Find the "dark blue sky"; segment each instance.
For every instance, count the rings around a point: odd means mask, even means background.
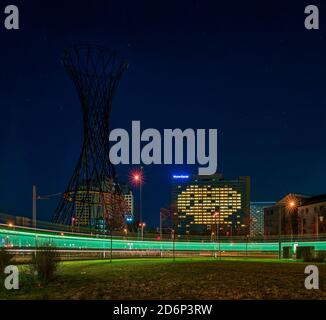
[[[227,179],[249,174],[252,178],[252,201],[276,200],[288,192],[299,192],[311,194],[326,193],[326,173],[325,169],[326,147],[325,139],[326,109],[325,73],[326,67],[326,6],[317,1],[164,1],[7,1],[0,0],[0,12],[8,4],[18,3],[21,22],[19,31],[7,31],[0,25],[1,48],[0,53],[0,102],[1,114],[0,137],[0,212],[31,216],[31,186],[35,182],[41,194],[57,193],[64,190],[71,176],[79,155],[82,140],[82,123],[80,107],[74,86],[60,63],[60,58],[64,48],[76,43],[95,43],[116,49],[129,61],[130,66],[122,81],[114,101],[111,126],[130,129],[131,120],[141,120],[143,128],[218,128],[219,170]],[[144,219],[153,224],[158,222],[159,208],[169,203],[171,174],[182,170],[177,166],[145,166],[146,180],[144,187]],[[307,31],[304,27],[304,7],[308,4],[320,4],[320,31]],[[39,203],[39,219],[49,219],[57,200]],[[120,180],[126,180],[129,168],[119,167]],[[182,171],[197,172],[196,166]]]

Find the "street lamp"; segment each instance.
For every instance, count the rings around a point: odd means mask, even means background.
[[[298,199],[293,195],[289,195],[285,200],[284,202],[279,205],[278,204],[279,210],[279,218],[278,224],[279,244],[279,259],[281,259],[282,246],[281,242],[282,224],[282,211],[284,207],[285,213],[291,213],[291,211],[293,211],[297,209],[298,205]],[[293,229],[292,222],[292,218],[290,219],[291,237],[293,236]]]
[[[173,243],[172,242],[173,246],[172,248],[173,254],[173,261],[175,261],[175,231],[173,228],[171,231],[171,235]]]
[[[52,194],[43,196],[37,195],[37,189],[35,185],[33,185],[32,188],[32,220],[33,228],[36,229],[37,217],[37,200],[48,200],[53,197],[55,197],[61,195],[61,193]]]
[[[74,217],[72,217],[71,220],[71,232],[74,232],[75,227],[76,223],[77,222],[78,222],[76,218]],[[78,233],[79,231],[79,223],[77,224],[78,226]]]
[[[290,228],[291,240],[292,242],[293,234],[293,222],[291,214],[291,212],[293,212],[297,209],[298,205],[298,203],[297,199],[293,197],[292,199],[292,197],[287,201],[286,205],[286,209],[289,216],[290,217],[287,217],[290,223]],[[298,221],[297,222],[298,224]],[[299,225],[298,226],[299,228]]]
[[[139,222],[139,226],[141,229],[141,238],[143,241],[144,229],[146,227],[146,223],[145,222],[141,222],[140,224]]]
[[[135,185],[139,185],[139,222],[141,223],[143,222],[142,211],[142,185],[144,181],[143,167],[140,167],[140,170],[132,171],[131,174],[131,182]]]
[[[220,218],[220,212],[218,211],[212,214],[214,215],[211,215],[215,218],[216,228],[216,236],[218,240],[219,256],[220,260],[221,259],[221,255],[220,238],[219,222]]]

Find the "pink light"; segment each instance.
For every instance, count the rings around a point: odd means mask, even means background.
[[[144,177],[142,169],[135,169],[137,170],[132,170],[129,174],[129,179],[130,183],[136,186],[137,185],[142,185],[144,181]]]

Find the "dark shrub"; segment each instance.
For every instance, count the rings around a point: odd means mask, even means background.
[[[33,255],[31,267],[32,271],[42,283],[47,283],[51,281],[55,278],[55,275],[59,265],[59,256],[56,248],[50,245],[47,245],[43,247],[39,247],[37,252]]]
[[[1,248],[0,251],[0,277],[2,278],[4,275],[4,269],[9,265],[11,265],[14,258],[14,254],[13,254],[6,249],[5,248]]]
[[[296,249],[296,258],[298,259],[302,259],[305,261],[310,261],[315,258],[315,251],[313,246],[298,246]]]
[[[325,261],[326,256],[325,252],[324,252],[321,251],[317,253],[316,256],[312,257],[308,260],[303,260],[306,262],[315,262],[319,263],[317,262],[321,263]]]
[[[310,253],[312,252],[307,252],[305,253],[304,253],[302,257],[304,262],[312,262],[315,258],[314,254]]]
[[[302,258],[303,257],[304,262],[317,262],[321,263],[325,261],[326,256],[325,252],[321,251],[315,253],[315,251],[307,251],[303,254]]]
[[[292,247],[290,246],[287,246],[283,247],[283,257],[284,259],[288,259],[292,258],[292,252],[293,254]]]

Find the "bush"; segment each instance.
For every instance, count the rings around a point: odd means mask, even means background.
[[[315,256],[310,253],[303,254],[303,258],[302,256],[304,262],[313,262],[315,258]]]
[[[296,249],[296,257],[297,259],[301,259],[305,261],[312,261],[315,257],[315,251],[313,246],[298,246]]]
[[[4,270],[9,264],[10,266],[14,258],[14,254],[13,254],[6,249],[5,248],[1,248],[0,251],[0,277],[3,277],[4,275]]]
[[[315,262],[320,263],[324,262],[326,257],[326,253],[321,251],[317,253],[316,256],[310,256],[304,257],[304,262]]]
[[[283,259],[288,259],[292,258],[293,250],[292,252],[292,247],[290,246],[286,246],[284,247],[283,248]]]
[[[319,251],[316,256],[315,261],[318,262],[324,262],[326,257],[326,253],[322,251]]]
[[[59,265],[59,256],[57,251],[55,247],[54,247],[49,244],[43,247],[39,247],[37,252],[33,255],[31,267],[33,272],[41,282],[45,284],[51,281],[55,278],[55,275]]]

